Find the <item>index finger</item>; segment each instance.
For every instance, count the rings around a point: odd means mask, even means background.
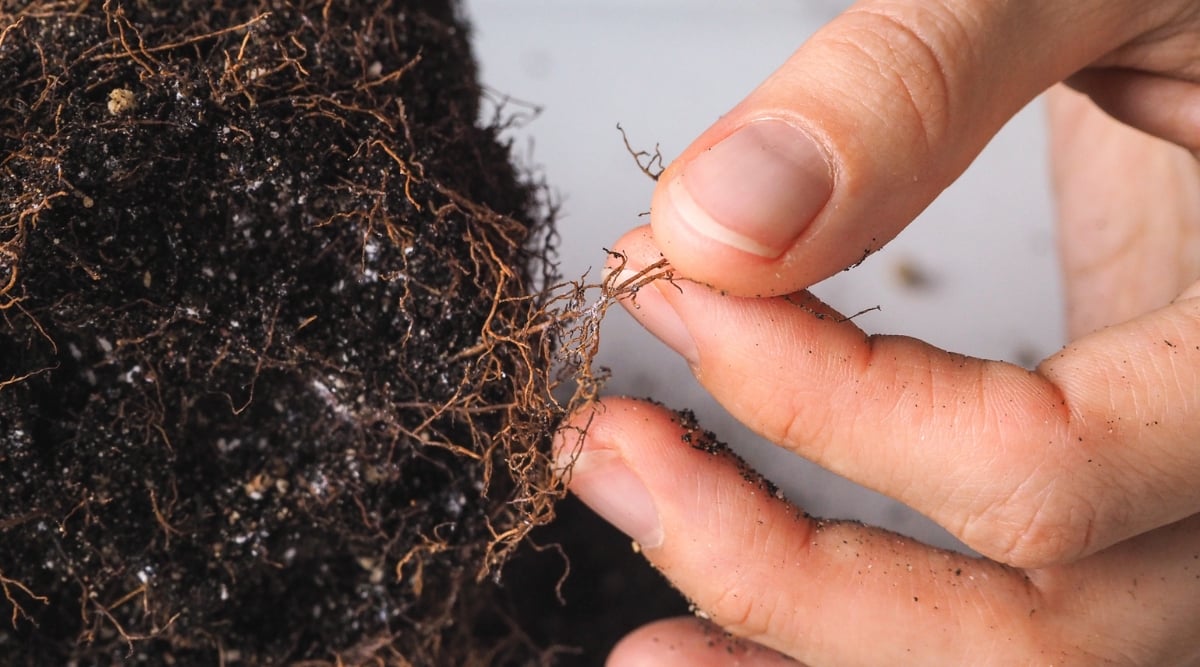
[[[644,288],[628,307],[635,317],[689,359],[698,380],[738,419],[763,436],[831,470],[899,500],[928,515],[979,552],[1001,562],[1029,568],[1073,560],[1135,535],[1200,512],[1200,349],[1200,298],[1185,298],[1158,312],[1080,339],[1032,372],[1014,365],[953,354],[907,337],[870,336],[806,294],[766,299],[730,297],[692,282],[677,282],[662,289]],[[629,256],[628,269],[647,265],[660,256],[648,229],[628,234],[617,246]]]

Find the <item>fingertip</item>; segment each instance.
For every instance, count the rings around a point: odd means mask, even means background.
[[[674,665],[692,667],[714,667],[788,665],[799,664],[784,655],[751,642],[735,638],[711,623],[692,617],[681,617],[660,620],[646,625],[629,634],[617,644],[606,663],[607,667],[668,667]]]
[[[622,415],[637,411],[645,402],[620,396],[609,396],[587,403],[566,418],[555,433],[553,450],[557,458],[569,457],[587,451],[606,449],[618,449],[621,436],[613,431],[619,430]]]
[[[834,173],[827,149],[808,132],[785,118],[770,115],[745,122],[705,150],[698,153],[660,188],[666,208],[660,217],[690,227],[694,233],[751,256],[775,260],[791,247],[828,200],[833,190]]]
[[[650,219],[654,242],[680,276],[714,286],[739,296],[769,296],[793,291],[802,285],[804,278],[795,275],[793,259],[797,242],[825,204],[832,190],[832,171],[823,153],[799,160],[809,164],[797,165],[780,153],[818,153],[809,139],[799,140],[803,148],[796,150],[784,137],[795,130],[762,130],[762,126],[787,126],[778,120],[750,123],[709,148],[682,159],[661,177],[652,198]]]
[[[710,433],[703,430],[689,413],[673,411],[652,402],[625,398],[606,398],[589,414],[577,415],[572,423],[582,437],[571,452],[573,457],[561,459],[569,490],[609,522],[635,540],[644,550],[655,551],[672,539],[685,541],[698,522],[730,523],[725,529],[729,534],[757,532],[756,524],[744,524],[742,518],[761,515],[768,504],[778,503],[772,487],[737,459]],[[724,496],[728,500],[721,513],[713,517],[697,499]],[[700,557],[696,552],[681,546],[670,550],[672,559]],[[650,554],[652,561],[662,554]]]
[[[656,416],[642,417],[638,414],[644,404],[638,401],[614,398],[588,406],[572,417],[560,432],[556,450],[556,464],[570,491],[600,516],[627,535],[644,549],[655,549],[663,543],[664,533],[655,497],[644,478],[647,473],[626,455],[630,444],[637,443],[636,422]]]
[[[606,262],[605,271],[628,268],[639,270],[664,258],[663,254],[651,226],[643,225],[629,230],[614,243]]]

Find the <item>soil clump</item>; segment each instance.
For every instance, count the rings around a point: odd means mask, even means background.
[[[546,521],[559,494],[548,460],[549,437],[564,409],[551,397],[553,328],[544,309],[551,221],[539,190],[515,172],[496,128],[478,125],[480,92],[463,22],[450,0],[177,2],[34,2],[5,3],[0,16],[0,396],[0,662],[7,665],[536,664],[550,654],[523,630],[490,577],[531,528]]]

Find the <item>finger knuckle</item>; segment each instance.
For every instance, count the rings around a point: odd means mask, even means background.
[[[910,112],[909,118],[888,118],[890,124],[907,122],[927,153],[945,141],[951,127],[955,108],[952,99],[954,63],[963,61],[963,49],[968,43],[961,25],[947,10],[928,7],[917,13],[897,13],[869,5],[846,14],[851,29],[841,34],[841,46],[856,52],[859,57],[848,59],[874,71],[865,72],[867,79],[878,81],[881,88],[879,92],[906,106]],[[898,105],[889,103],[886,107],[893,114]]]
[[[770,591],[754,590],[735,580],[720,591],[706,608],[712,619],[730,633],[752,640],[763,637],[779,637],[785,622],[783,618],[782,609],[777,596]]]
[[[1073,561],[1090,552],[1093,543],[1097,518],[1097,507],[1084,495],[1061,489],[1059,484],[1052,483],[1042,488],[1020,491],[969,520],[962,533],[964,542],[982,554],[996,561],[1018,568],[1040,568]]]

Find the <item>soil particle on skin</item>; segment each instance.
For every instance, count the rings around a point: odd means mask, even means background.
[[[744,480],[751,485],[770,496],[783,499],[782,489],[755,470],[750,464],[737,454],[725,443],[719,440],[714,432],[702,428],[694,412],[687,409],[675,411],[677,422],[683,430],[681,441],[694,449],[710,454],[724,457],[733,463]]]
[[[681,441],[695,449],[711,454],[732,454],[726,443],[720,442],[714,432],[702,428],[694,412],[688,409],[676,410],[677,422],[683,430]]]
[[[541,655],[495,602],[489,578],[517,539],[548,512],[548,436],[557,416],[535,403],[547,379],[544,344],[523,333],[538,304],[528,293],[545,276],[546,226],[534,188],[520,182],[493,128],[476,126],[480,93],[463,23],[453,2],[320,0],[221,2],[6,2],[0,16],[0,390],[0,663],[11,665],[526,664]]]

